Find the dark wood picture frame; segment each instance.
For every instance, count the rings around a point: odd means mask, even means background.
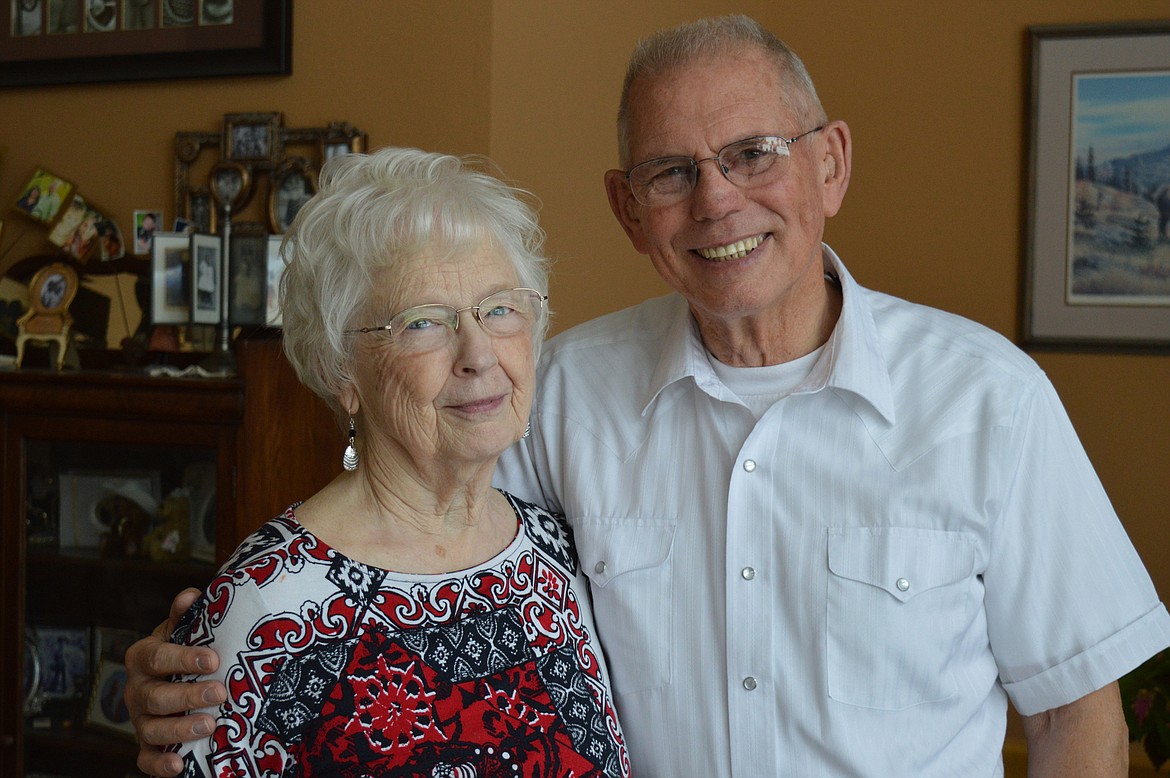
[[[1133,134],[1135,105],[1170,105],[1170,21],[1090,25],[1058,25],[1030,27],[1030,122],[1021,325],[1025,346],[1056,349],[1148,352],[1170,350],[1170,266],[1170,235],[1160,235],[1159,212],[1170,208],[1170,183],[1157,178],[1156,162],[1145,161],[1163,153],[1170,133],[1170,112],[1147,111],[1148,138]],[[1166,201],[1159,206],[1159,190]]]
[[[114,29],[78,23],[76,30],[49,34],[47,16],[38,34],[30,34],[13,26],[19,23],[8,2],[0,18],[0,87],[217,77],[291,74],[292,55],[292,0],[235,0],[230,23],[199,16],[186,26],[165,25],[161,10],[156,9],[150,28],[132,28],[114,21]],[[49,0],[41,0],[40,6],[47,9]]]

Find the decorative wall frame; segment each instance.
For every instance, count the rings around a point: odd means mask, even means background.
[[[200,3],[150,2],[80,3],[75,0],[33,0],[20,6],[13,0],[10,12],[0,13],[0,87],[249,75],[286,75],[292,72],[292,0],[204,0]],[[63,9],[79,15],[74,24],[62,16]]]
[[[181,216],[187,223],[190,230],[194,232],[215,233],[217,224],[217,208],[208,186],[190,188],[187,190],[183,208],[180,212]]]
[[[214,198],[213,183],[214,173],[208,172],[207,155],[214,155],[213,169],[222,162],[232,162],[247,170],[250,194],[262,196],[261,202],[268,206],[264,218],[271,222],[271,190],[276,186],[278,171],[287,171],[288,160],[302,159],[315,178],[327,155],[366,151],[368,142],[367,135],[348,122],[331,122],[323,127],[284,127],[281,113],[227,113],[218,132],[180,131],[175,134],[174,198],[176,214],[205,231],[221,231],[219,214],[213,213],[205,226],[196,216],[200,202],[195,195],[207,186]],[[275,139],[271,141],[272,158],[261,154],[254,158],[234,159],[227,139],[233,128],[245,124],[262,127],[275,133]],[[248,205],[245,200],[232,210],[235,214]]]
[[[1028,345],[1084,349],[1170,350],[1170,183],[1158,166],[1170,150],[1170,21],[1108,25],[1031,27],[1031,119],[1022,326],[1024,342]]]

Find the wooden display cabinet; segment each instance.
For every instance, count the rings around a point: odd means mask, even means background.
[[[0,739],[0,775],[134,776],[137,747],[130,735],[117,729],[117,644],[109,636],[147,633],[165,617],[172,596],[186,586],[205,586],[216,568],[249,532],[296,500],[308,497],[338,472],[345,438],[323,404],[297,382],[275,339],[237,342],[238,379],[161,379],[117,371],[62,373],[39,370],[0,372]],[[121,491],[140,498],[142,490],[163,498],[179,487],[188,487],[197,518],[190,523],[199,558],[155,559],[124,555],[136,536],[132,529],[118,540],[99,519],[111,516],[109,494]],[[42,653],[39,695],[28,705],[26,681],[35,663],[25,649],[26,635],[52,648]],[[102,663],[93,656],[94,635],[116,646]],[[213,477],[213,493],[204,485]]]

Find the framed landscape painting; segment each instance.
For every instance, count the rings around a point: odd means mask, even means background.
[[[1079,348],[1151,350],[1170,349],[1170,23],[1096,26],[1040,27],[1031,29],[1032,99],[1023,327],[1026,344]]]

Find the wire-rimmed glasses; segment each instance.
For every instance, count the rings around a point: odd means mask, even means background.
[[[506,337],[532,331],[542,313],[548,296],[532,288],[518,287],[494,292],[475,305],[458,308],[444,304],[426,304],[410,307],[392,316],[386,325],[346,330],[346,334],[378,333],[393,339],[404,350],[419,353],[441,348],[453,341],[459,328],[461,312],[470,311],[486,332],[497,337]]]
[[[790,154],[789,146],[801,138],[823,129],[824,124],[789,138],[781,136],[753,136],[726,145],[713,157],[698,160],[685,156],[671,156],[652,159],[636,165],[624,174],[638,203],[651,207],[668,206],[685,200],[693,191],[699,176],[699,162],[716,161],[720,171],[727,180],[742,188],[751,188],[772,182],[784,174]]]

